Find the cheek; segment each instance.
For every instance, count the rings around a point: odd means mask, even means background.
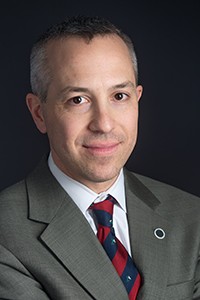
[[[76,141],[80,135],[83,127],[81,124],[80,120],[75,120],[74,118],[70,118],[64,117],[66,118],[61,118],[61,119],[57,121],[56,126],[55,125],[56,129],[55,135],[59,136],[59,141],[62,146],[68,145],[68,147],[74,147]]]
[[[123,119],[124,123],[123,123],[126,129],[126,131],[128,135],[130,138],[135,137],[135,136],[137,133],[138,117],[138,110],[136,109],[132,110],[134,111],[129,111],[124,117]]]

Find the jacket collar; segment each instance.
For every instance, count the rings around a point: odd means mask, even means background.
[[[76,205],[58,183],[50,172],[44,159],[33,173],[28,177],[26,181],[29,200],[29,218],[38,222],[47,223],[47,227],[43,232],[40,237],[44,243],[62,263],[68,272],[72,274],[75,279],[83,286],[94,299],[101,300],[113,299],[120,300],[128,300],[128,296],[123,285],[112,264],[95,235],[86,219]]]
[[[82,213],[67,194],[57,182],[49,170],[45,158],[32,174],[26,179],[29,202],[29,218],[47,224],[45,231],[41,234],[41,238],[46,245],[57,257],[61,261],[64,266],[93,297],[98,300],[110,299],[123,300],[129,300],[122,283],[110,261]],[[127,203],[128,219],[132,252],[133,257],[142,276],[143,280],[143,284],[141,288],[137,299],[147,300],[164,299],[164,293],[167,282],[167,267],[168,263],[167,248],[167,237],[170,233],[170,225],[156,211],[161,204],[152,192],[133,174],[125,171],[125,184]],[[165,232],[167,236],[163,239],[158,239],[154,234],[155,228],[162,228]]]
[[[138,177],[131,173],[126,172],[126,193],[127,201],[128,219],[130,235],[130,239],[133,258],[143,278],[143,284],[140,290],[137,300],[153,300],[158,299],[160,300],[165,299],[165,292],[167,284],[168,270],[167,271],[169,258],[168,255],[169,249],[168,240],[171,230],[171,226],[166,219],[165,219],[157,213],[158,209],[162,211],[161,206],[163,205],[159,200],[143,183]],[[156,233],[159,228],[163,230],[163,235],[161,239],[158,238]]]

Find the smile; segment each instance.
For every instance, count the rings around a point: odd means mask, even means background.
[[[118,148],[120,143],[116,143],[116,142],[114,143],[109,143],[99,144],[95,144],[84,146],[85,149],[87,149],[87,151],[93,155],[98,155],[102,156],[106,155],[110,155],[116,152]]]

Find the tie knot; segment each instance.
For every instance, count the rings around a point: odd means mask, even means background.
[[[106,199],[103,201],[97,203],[93,203],[90,208],[92,209],[93,213],[95,216],[99,225],[105,226],[108,227],[112,227],[113,213],[113,208],[115,201],[115,199],[110,195],[108,195]]]

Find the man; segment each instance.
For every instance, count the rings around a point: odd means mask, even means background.
[[[35,43],[31,55],[31,77],[32,93],[27,94],[26,101],[35,123],[40,132],[48,134],[51,152],[26,179],[2,192],[0,196],[0,298],[20,300],[109,299],[121,300],[130,299],[163,300],[200,299],[200,270],[199,259],[200,229],[200,199],[178,189],[142,176],[131,173],[123,168],[136,143],[138,116],[138,103],[142,93],[142,88],[137,82],[137,62],[133,46],[129,38],[112,24],[102,18],[74,17],[52,27]],[[104,242],[111,236],[111,249],[116,249],[115,256],[111,256]],[[98,216],[109,215],[110,228],[101,221]],[[104,203],[113,209],[104,207]]]

